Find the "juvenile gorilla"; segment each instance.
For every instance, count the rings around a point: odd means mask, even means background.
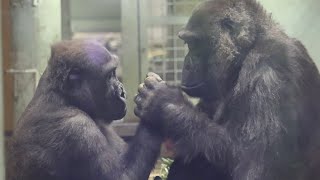
[[[140,124],[137,132],[131,144],[127,145],[109,126],[112,120],[120,119],[126,114],[125,93],[122,85],[114,75],[119,61],[113,56],[101,45],[92,41],[66,41],[53,45],[52,54],[47,68],[42,76],[35,94],[19,121],[15,130],[11,147],[8,170],[10,180],[138,180],[147,179],[152,168],[158,156],[161,140],[156,134],[152,134],[144,124]]]
[[[174,141],[177,157],[170,170],[168,180],[206,180],[210,179],[229,180],[315,180],[320,178],[320,80],[318,70],[302,44],[298,41],[287,36],[255,0],[215,0],[204,2],[196,8],[184,29],[179,33],[179,37],[188,44],[189,52],[186,56],[183,72],[181,88],[169,87],[155,74],[149,74],[144,84],[140,85],[138,94],[135,99],[137,106],[134,113],[155,127],[160,127],[164,136]],[[185,99],[180,88],[189,95],[201,98],[199,105],[195,107]]]

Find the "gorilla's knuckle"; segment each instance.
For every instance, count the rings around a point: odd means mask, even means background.
[[[153,72],[148,72],[147,75],[147,77],[155,75],[155,73]]]
[[[155,78],[151,77],[147,77],[149,78],[146,78],[144,84],[145,82],[145,86],[149,89],[154,89],[156,86],[158,82],[157,82]]]
[[[140,110],[136,107],[134,109],[134,114],[139,117],[141,116]]]
[[[152,76],[147,76],[149,77],[145,78],[145,82],[151,83],[149,82],[155,82],[156,81],[154,77]]]
[[[138,105],[142,105],[144,102],[144,100],[142,96],[138,95],[134,98],[134,102]]]
[[[147,75],[147,77],[151,77],[155,78],[156,81],[161,82],[162,80],[162,78],[157,74],[153,72],[149,72]]]
[[[141,84],[140,84],[138,88],[138,93],[142,96],[144,97],[147,96],[147,95],[149,91],[145,85],[143,84],[145,83]]]
[[[142,84],[139,84],[138,89],[143,89],[144,87],[144,83],[140,83]]]

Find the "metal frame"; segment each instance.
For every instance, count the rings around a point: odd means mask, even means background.
[[[187,21],[191,13],[187,14],[179,13],[177,11],[177,6],[193,6],[201,0],[186,0],[182,1],[172,0],[167,0],[165,3],[167,9],[166,14],[158,15],[153,14],[152,10],[148,12],[147,9],[149,8],[144,8],[140,10],[140,15],[142,18],[140,24],[140,34],[147,34],[147,32],[152,33],[152,28],[162,28],[166,37],[166,44],[163,45],[163,51],[166,52],[166,55],[150,61],[146,55],[142,58],[141,62],[144,62],[141,69],[145,69],[148,70],[149,68],[153,71],[160,74],[164,80],[171,84],[176,84],[180,83],[181,77],[182,67],[181,65],[187,52],[187,48],[183,44],[181,40],[176,35],[178,31]],[[146,7],[152,7],[153,2],[159,3],[159,0],[139,0]],[[144,49],[149,49],[148,39],[144,39],[144,41],[140,41],[143,45]],[[146,51],[141,53],[147,53]],[[161,66],[161,68],[155,66]],[[171,54],[168,53],[171,52]]]
[[[4,74],[2,73],[0,75],[0,83],[1,81],[0,90],[0,133],[1,131],[0,138],[0,180],[5,180],[5,160],[4,151],[5,147],[4,128],[4,96],[3,79]],[[2,18],[0,18],[0,64],[1,64],[0,68],[0,72],[4,72],[3,71],[3,56],[2,52],[3,48],[2,43],[3,45],[2,32]],[[1,16],[3,12],[2,6],[2,2],[0,2],[0,12]]]
[[[121,21],[122,31],[122,42],[124,42],[122,46],[122,54],[121,59],[122,63],[122,67],[126,73],[123,73],[123,82],[126,88],[127,94],[127,114],[125,118],[126,121],[138,121],[137,117],[133,114],[134,104],[133,99],[135,94],[137,93],[137,87],[140,82],[140,74],[141,74],[138,70],[141,68],[139,62],[139,53],[140,51],[138,43],[139,43],[138,32],[138,0],[121,0],[121,9],[122,17]]]
[[[150,5],[153,1],[160,1],[158,0],[122,0],[121,4],[122,20],[121,18],[122,36],[122,41],[123,43],[121,60],[124,71],[123,76],[123,81],[127,91],[128,97],[127,102],[128,112],[125,118],[125,121],[130,123],[120,123],[115,126],[126,130],[132,132],[130,122],[137,122],[138,118],[133,114],[134,105],[133,100],[134,96],[137,92],[137,85],[142,82],[151,65],[150,64],[150,59],[148,59],[148,52],[150,44],[148,42],[148,32],[155,27],[160,27],[167,32],[169,27],[172,31],[176,31],[186,23],[189,17],[189,14],[182,16],[166,16],[168,15],[160,16],[152,16],[149,11]],[[173,54],[172,58],[164,56],[154,62],[158,62],[163,63],[162,67],[162,71],[165,75],[164,79],[166,80],[166,73],[173,73],[174,75],[172,83],[175,84],[179,83],[182,65],[187,49],[183,45],[182,43],[178,44],[178,37],[173,32],[166,34],[166,41],[172,41],[173,45],[169,47],[165,44],[163,50],[167,52],[172,50]],[[167,69],[167,63],[173,60],[173,68],[170,70]],[[184,4],[174,0],[166,4],[166,6],[171,5],[175,3],[180,4]],[[191,0],[186,0],[183,2],[191,5],[195,2],[188,2]],[[183,54],[179,53],[179,51],[185,52]]]

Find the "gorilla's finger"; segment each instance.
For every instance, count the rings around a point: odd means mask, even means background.
[[[155,79],[159,82],[163,81],[161,77],[157,74],[152,72],[148,72],[150,73],[147,73],[147,77],[152,77],[157,78]]]
[[[140,95],[136,95],[134,99],[134,102],[138,105],[136,106],[141,107],[143,99],[142,98]]]
[[[136,107],[134,109],[134,113],[137,117],[141,117],[142,115],[142,110],[140,108]]]
[[[152,76],[148,76],[145,80],[144,83],[147,88],[154,89],[157,84],[159,83],[157,79],[156,78]]]
[[[145,96],[147,94],[147,90],[144,84],[145,83],[143,83],[139,85],[138,88],[138,93],[142,95],[143,96]]]

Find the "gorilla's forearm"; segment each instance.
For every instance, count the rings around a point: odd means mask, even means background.
[[[131,143],[129,145],[127,151],[123,155],[121,164],[123,164],[124,169],[120,179],[123,180],[136,180],[147,179],[159,155],[160,151],[160,147],[162,142],[162,138],[154,133],[150,132],[150,129],[142,123],[140,123],[135,136]]]
[[[82,121],[83,118],[74,118],[74,120],[69,120],[68,126],[83,125],[80,127],[87,127],[85,128],[78,128],[70,132],[66,133],[68,141],[76,143],[74,144],[70,143],[70,148],[73,153],[75,159],[79,159],[80,163],[79,164],[90,173],[83,171],[78,173],[85,173],[77,179],[88,179],[103,180],[107,179],[118,180],[140,180],[147,179],[150,173],[153,168],[159,154],[162,140],[156,133],[150,132],[150,129],[141,123],[138,128],[136,134],[128,145],[114,137],[116,135],[113,130],[109,128],[105,129],[105,133],[109,136],[104,136],[100,131],[96,131],[95,126],[92,122],[85,120]],[[85,136],[79,136],[79,134],[83,134]],[[80,139],[82,143],[79,143]],[[91,144],[91,148],[85,148],[90,147]]]
[[[177,154],[187,158],[191,158],[197,155],[202,155],[206,156],[209,160],[215,163],[226,163],[226,157],[231,157],[232,155],[231,139],[227,130],[223,127],[217,124],[204,113],[200,111],[195,107],[190,104],[189,102],[185,101],[185,103],[181,105],[177,106],[173,105],[167,105],[168,110],[166,115],[168,119],[175,119],[172,121],[168,121],[168,131],[167,133],[170,137],[175,143]]]

